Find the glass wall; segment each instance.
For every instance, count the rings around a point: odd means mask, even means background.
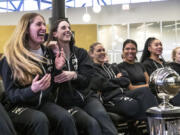
[[[115,59],[117,61],[121,61],[121,53],[123,41],[127,38],[128,34],[127,24],[120,24],[116,25],[99,25],[98,28],[98,37],[99,41],[103,44],[108,52],[108,54],[110,58],[110,60]]]
[[[176,40],[177,46],[180,46],[180,21],[176,21],[176,29],[174,30],[176,30],[175,34],[176,32]]]
[[[99,25],[98,28],[98,41],[102,43],[104,45],[109,56],[110,63],[114,63],[114,62],[118,63],[122,61],[121,54],[122,54],[122,50],[123,42],[128,38],[132,39],[136,41],[138,45],[138,52],[137,54],[138,60],[140,59],[144,45],[145,42],[148,37],[155,37],[161,40],[161,41],[163,45],[163,56],[166,61],[171,61],[171,55],[172,49],[173,49],[178,46],[180,46],[180,22],[179,20],[177,21],[172,21],[154,22],[138,23],[122,25],[118,24],[119,25]]]

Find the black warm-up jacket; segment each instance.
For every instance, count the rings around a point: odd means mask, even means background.
[[[130,82],[130,81],[127,74],[124,70],[116,68],[117,67],[110,64],[105,63],[103,66],[99,64],[94,64],[94,67],[96,71],[96,77],[92,82],[92,89],[99,89],[101,91],[104,101],[107,101],[111,99],[113,97],[122,94],[125,89],[129,86]],[[122,76],[120,78],[116,78],[116,76],[118,73],[122,73]]]
[[[50,93],[50,92],[52,88],[53,85],[52,85],[46,90],[42,91],[42,98],[40,98],[41,92],[34,93],[31,89],[31,84],[24,86],[23,86],[19,83],[13,79],[12,71],[7,62],[6,57],[4,57],[0,62],[0,74],[2,78],[5,89],[5,92],[3,96],[3,104],[7,110],[11,109],[17,106],[26,107],[39,107],[41,104],[51,98]],[[52,73],[53,75],[54,70],[53,55],[52,51],[45,47],[46,46],[41,45],[42,51],[43,49],[43,54],[47,61],[43,65],[42,63],[40,64],[38,63],[42,69],[43,73],[43,74],[39,76],[41,77],[46,73]]]
[[[85,103],[86,98],[90,95],[91,95],[92,91],[89,89],[88,88],[90,81],[94,76],[95,70],[94,72],[93,64],[86,50],[77,47],[73,45],[72,47],[71,45],[71,51],[70,58],[68,61],[66,58],[66,62],[63,68],[62,67],[62,72],[65,71],[75,71],[77,74],[77,78],[66,82],[60,83],[56,83],[56,94],[55,92],[56,97],[55,100],[57,104],[61,105],[66,108],[73,106],[80,106]]]

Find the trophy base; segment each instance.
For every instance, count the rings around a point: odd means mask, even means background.
[[[172,108],[165,109],[158,106],[159,107],[153,107],[147,110],[148,123],[149,127],[150,135],[180,135],[180,107],[173,106]]]
[[[164,119],[168,118],[166,119],[170,118],[174,118],[172,117],[176,118],[179,117],[180,119],[180,107],[176,106],[171,107],[167,108],[163,108],[159,106],[158,107],[154,107],[150,108],[146,111],[147,115],[151,117],[155,117],[161,119],[163,119],[166,118]]]

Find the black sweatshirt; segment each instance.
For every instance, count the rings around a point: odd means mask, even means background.
[[[169,62],[169,66],[173,69],[180,75],[180,64],[175,62],[171,62],[170,64]]]
[[[161,61],[164,63],[161,64],[153,60],[154,59],[147,58],[143,63],[144,66],[149,76],[153,73],[152,72],[159,68],[161,68],[167,66],[166,62],[161,59]]]
[[[63,68],[62,71],[75,71],[77,74],[77,78],[73,80],[70,80],[70,81],[57,84],[56,83],[56,88],[57,90],[55,94],[56,96],[56,102],[66,108],[73,106],[77,106],[83,104],[86,98],[92,91],[89,90],[88,87],[90,81],[92,77],[94,77],[95,70],[94,70],[92,61],[91,60],[86,50],[79,48],[75,46],[71,46],[71,52],[70,59],[65,61],[67,62],[66,63]]]
[[[40,94],[41,92],[34,93],[31,89],[31,84],[25,86],[21,86],[21,84],[14,80],[13,79],[12,71],[7,62],[6,57],[4,57],[0,62],[0,74],[2,78],[5,89],[5,98],[3,99],[3,103],[7,110],[11,109],[14,107],[18,106],[22,106],[27,107],[25,106],[32,107],[37,107],[48,99],[49,98],[46,98],[50,96],[49,92],[52,88],[52,85],[46,90],[42,92],[42,98],[40,98]],[[41,49],[42,47],[44,57],[46,57],[48,61],[46,64],[40,64],[41,66],[41,68],[45,69],[45,72],[48,73],[53,73],[55,67],[53,61],[52,62],[53,55],[52,51],[41,45]],[[44,72],[43,74],[45,74]]]
[[[94,64],[94,68],[96,69],[96,80],[95,78],[92,85],[92,89],[98,89],[102,92],[102,96],[105,102],[109,100],[113,97],[123,93],[123,88],[127,88],[129,86],[130,82],[129,77],[128,79],[126,71],[119,69],[112,65],[105,63],[103,66],[99,64]],[[122,76],[120,78],[116,78],[116,76],[118,73],[122,73]]]

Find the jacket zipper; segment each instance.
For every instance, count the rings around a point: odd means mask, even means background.
[[[42,99],[43,92],[42,89],[39,97],[38,107],[39,106],[40,106]],[[40,64],[44,73],[45,75],[46,73],[46,71],[43,65],[42,64],[41,62]]]
[[[77,90],[76,91],[83,101],[84,103],[84,99],[85,100],[83,95]],[[71,71],[70,67],[70,63],[68,59],[66,59],[67,63],[68,71]],[[70,83],[69,81],[69,85],[72,85]],[[72,55],[71,54],[71,56],[72,56]]]

